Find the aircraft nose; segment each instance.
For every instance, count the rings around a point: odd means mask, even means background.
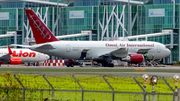
[[[166,53],[168,57],[171,53],[172,52],[168,49],[166,49]]]
[[[50,58],[49,55],[46,55],[46,59],[49,59]]]

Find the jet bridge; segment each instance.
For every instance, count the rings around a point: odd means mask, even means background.
[[[60,36],[56,36],[56,38],[61,39],[70,38],[75,37],[88,36],[89,36],[89,41],[92,41],[92,36],[97,34],[93,34],[91,30],[82,30],[81,33],[74,34],[64,35]]]
[[[162,32],[158,33],[147,34],[132,36],[124,37],[106,38],[106,37],[103,39],[108,40],[114,41],[112,40],[125,41],[154,41],[159,42],[163,44],[168,48],[171,50],[174,48],[179,46],[180,48],[180,43],[179,45],[180,39],[180,34],[177,33],[179,32],[178,29],[163,29]],[[163,63],[170,64],[174,62],[173,60],[172,62],[172,56],[174,56],[172,53],[170,56],[163,59]],[[151,58],[152,59],[148,59],[148,63],[156,64],[161,60],[154,60]],[[117,64],[121,64],[123,65],[125,64],[120,62]],[[180,53],[179,55],[179,62],[180,60]],[[144,52],[139,52],[142,53]],[[143,49],[142,51],[144,51]]]
[[[19,35],[17,31],[8,31],[7,34],[2,34],[1,33],[0,38],[13,37],[14,37],[14,44],[19,44],[17,42],[17,38],[18,36],[22,36],[23,35]],[[4,47],[3,45],[2,47]],[[7,47],[6,45],[5,47]]]
[[[162,36],[169,35],[170,36],[170,40],[166,40],[169,41],[164,43],[162,41],[162,43],[166,45],[167,47],[172,49],[174,46],[178,46],[178,43],[174,43],[173,40],[174,42],[174,37],[172,36],[177,35],[178,35],[178,33],[174,33],[173,30],[162,30],[162,32],[160,33],[146,34],[142,35],[130,36],[126,37],[130,40],[137,41],[151,41],[153,40],[148,40],[148,38]]]
[[[178,39],[179,34],[177,34],[179,33],[174,31],[177,29],[163,29],[161,33],[146,34],[133,36],[128,36],[128,38],[127,36],[128,40],[133,41],[156,41],[161,43],[165,45],[171,50],[175,47],[179,46],[180,47],[178,43],[179,41],[180,43],[180,39]],[[168,64],[172,63],[172,53],[170,56],[163,59],[163,63],[168,63]],[[180,54],[179,56],[179,61],[180,59]]]

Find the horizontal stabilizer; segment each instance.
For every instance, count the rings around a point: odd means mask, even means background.
[[[10,58],[10,54],[8,53],[0,57],[1,62],[3,60],[4,61],[8,61]]]
[[[13,54],[11,49],[10,48],[8,44],[8,52],[10,53],[6,53],[2,55],[1,54],[0,60],[3,61],[9,61],[11,53],[12,54]]]
[[[15,44],[11,44],[10,47],[16,46],[24,48],[28,48],[32,46],[27,45],[23,45]]]
[[[54,47],[50,44],[44,44],[40,46],[35,48],[36,49],[55,49],[55,47]]]

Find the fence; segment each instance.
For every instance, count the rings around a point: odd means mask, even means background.
[[[167,80],[163,77],[159,77],[158,80],[158,84],[153,86],[149,84],[149,80],[147,87],[143,87],[143,79],[140,77],[125,77],[101,75],[77,74],[73,75],[61,74],[63,75],[52,74],[54,75],[24,74],[13,74],[8,73],[4,74],[0,74],[0,100],[3,101],[21,100],[26,101],[46,101],[47,99],[53,101],[178,101],[178,95],[177,90],[175,93],[174,91],[175,87],[173,87],[174,83],[172,79],[168,78]]]
[[[42,62],[40,62],[40,66],[65,66],[64,61],[65,60],[46,60]]]

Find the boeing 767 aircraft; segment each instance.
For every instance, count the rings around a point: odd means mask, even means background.
[[[39,18],[34,12],[34,11],[30,9],[26,9],[26,13],[33,33],[36,43],[36,45],[30,46],[28,47],[32,50],[40,52],[59,57],[65,59],[86,60],[92,60],[102,64],[102,66],[107,66],[112,65],[111,61],[114,60],[119,60],[131,63],[139,64],[142,63],[144,58],[142,54],[138,54],[142,51],[147,51],[149,55],[153,55],[155,60],[156,59],[161,59],[171,54],[171,52],[166,46],[162,44],[157,42],[145,41],[61,41],[57,39],[47,27]]]
[[[33,51],[29,49],[13,49],[15,48],[11,49],[8,44],[8,50],[7,48],[1,49],[0,50],[0,65],[3,64],[21,64],[23,62],[41,62],[50,58],[49,57],[47,54],[45,54]]]

